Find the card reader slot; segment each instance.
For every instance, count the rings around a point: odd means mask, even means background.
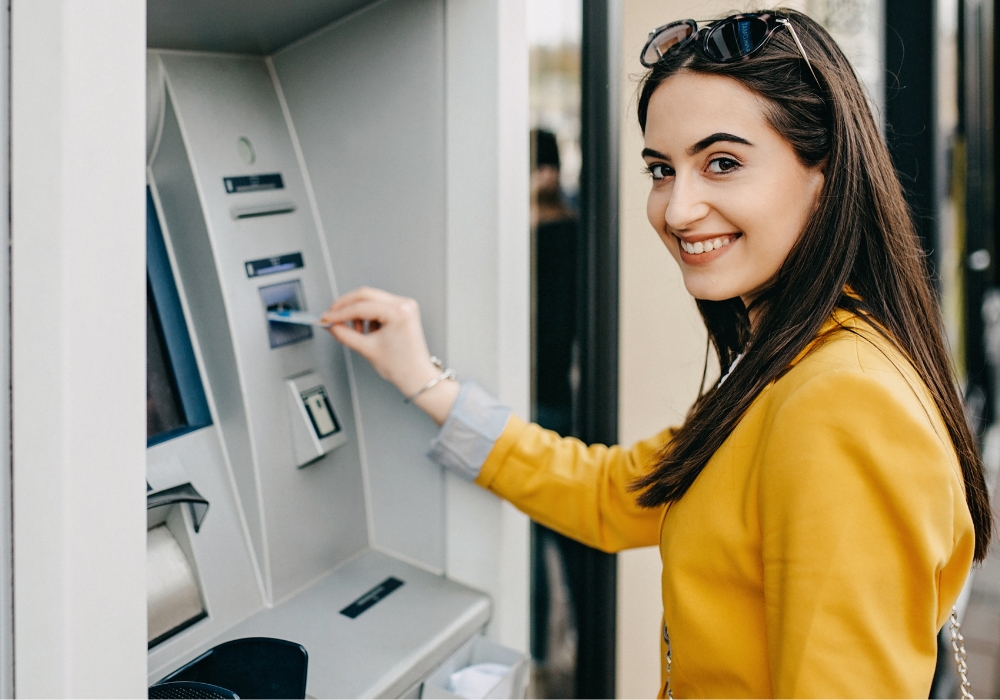
[[[261,287],[259,291],[266,313],[274,311],[302,311],[306,310],[301,280],[290,280],[292,281]],[[311,326],[268,320],[268,327],[270,347],[274,349],[313,338],[313,331]]]

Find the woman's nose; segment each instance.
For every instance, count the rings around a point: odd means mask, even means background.
[[[689,228],[695,223],[708,215],[710,208],[699,190],[697,183],[692,177],[676,173],[665,212],[665,221],[668,228],[677,231],[683,231]]]

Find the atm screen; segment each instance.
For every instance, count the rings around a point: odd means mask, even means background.
[[[147,189],[147,446],[155,444],[211,424],[211,418],[201,379],[160,224],[151,194]]]
[[[147,282],[147,439],[186,426],[183,407],[168,353],[159,316],[156,309],[151,288]]]

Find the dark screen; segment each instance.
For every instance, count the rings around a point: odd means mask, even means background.
[[[151,289],[147,282],[147,439],[186,426],[186,421],[179,393],[169,359],[162,329]]]

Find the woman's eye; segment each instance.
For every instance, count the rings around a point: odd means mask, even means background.
[[[709,168],[710,172],[718,174],[726,173],[739,168],[741,164],[734,159],[726,157],[713,158],[709,163]]]
[[[673,169],[666,165],[662,164],[653,164],[648,167],[648,171],[654,181],[658,181],[673,175]]]

